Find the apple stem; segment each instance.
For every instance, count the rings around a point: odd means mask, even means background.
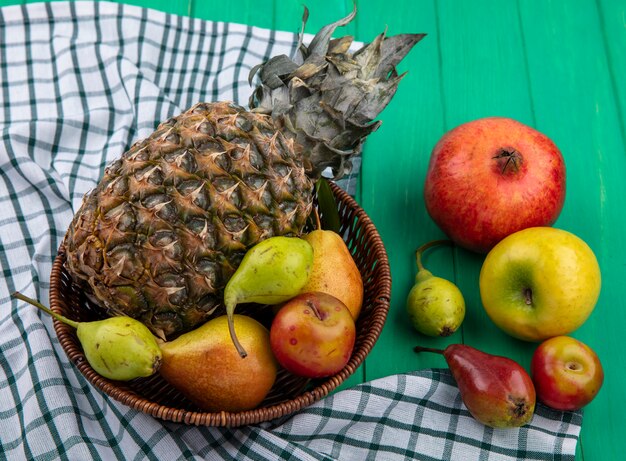
[[[424,352],[429,352],[441,354],[443,355],[444,354],[444,350],[435,348],[432,348],[420,346],[415,346],[413,350],[417,353]]]
[[[313,312],[319,320],[323,320],[324,318],[322,314],[319,310],[315,302],[308,300],[306,304],[307,304],[307,306],[311,308]]]
[[[568,362],[566,365],[567,368],[573,371],[578,371],[582,370],[582,366],[578,363],[574,362]]]
[[[442,239],[438,240],[434,240],[426,243],[419,247],[416,251],[416,260],[417,266],[419,271],[425,270],[421,260],[421,256],[424,251],[432,247],[442,244],[452,244],[451,240]]]
[[[529,288],[525,288],[524,291],[525,303],[530,306],[532,303],[533,298],[532,297],[532,290]]]

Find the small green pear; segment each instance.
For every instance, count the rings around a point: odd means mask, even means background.
[[[313,249],[309,243],[302,239],[295,237],[275,236],[260,242],[248,250],[239,266],[226,285],[224,293],[224,299],[231,338],[241,357],[246,357],[246,352],[239,342],[234,329],[233,318],[236,305],[242,303],[279,304],[299,294],[307,282],[310,275],[313,262]]]
[[[421,258],[422,253],[427,249],[437,245],[450,242],[446,240],[436,240],[422,245],[416,252],[416,258],[418,269],[414,284],[407,298],[406,309],[414,327],[419,332],[428,336],[439,336],[443,337],[451,335],[459,328],[465,317],[465,302],[462,294],[456,285],[446,279],[435,276],[422,265]]]
[[[108,379],[125,381],[154,374],[159,368],[161,364],[162,354],[156,339],[145,325],[131,317],[123,316],[112,317],[103,320],[86,322],[76,322],[56,313],[37,301],[16,292],[13,296],[34,306],[46,312],[58,320],[75,328],[86,358],[91,367],[99,374]]]

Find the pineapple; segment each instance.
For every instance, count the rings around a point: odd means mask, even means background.
[[[64,238],[67,272],[107,314],[125,314],[140,320],[159,336],[168,339],[197,326],[213,316],[224,313],[223,289],[248,249],[263,239],[277,235],[300,236],[312,208],[314,183],[328,167],[337,179],[351,170],[351,157],[360,154],[364,138],[380,125],[373,120],[390,101],[402,76],[397,75],[394,67],[424,35],[408,34],[386,38],[384,33],[358,51],[350,53],[351,37],[330,39],[336,28],[352,21],[355,12],[321,29],[308,47],[299,43],[298,63],[282,54],[251,70],[251,78],[258,73],[260,83],[250,99],[250,111],[229,102],[199,103],[185,112],[160,124],[151,136],[134,144],[122,157],[108,166],[96,188],[86,195]]]

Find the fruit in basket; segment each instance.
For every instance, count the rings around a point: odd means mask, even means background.
[[[285,303],[276,314],[270,329],[270,342],[272,350],[279,363],[287,370],[297,375],[312,378],[320,378],[336,374],[348,363],[355,343],[356,333],[355,323],[349,310],[340,300],[329,294],[318,292],[301,294]]]
[[[446,337],[452,335],[461,325],[465,316],[465,303],[462,293],[455,284],[443,278],[435,276],[423,266],[421,259],[423,252],[436,245],[452,242],[445,240],[436,240],[424,244],[416,250],[416,261],[418,269],[414,285],[407,296],[406,309],[412,324],[417,331],[425,335]]]
[[[355,321],[359,316],[363,302],[364,292],[363,281],[359,270],[346,244],[339,234],[331,230],[323,230],[317,215],[317,228],[302,237],[313,247],[313,264],[310,277],[301,292],[321,292],[329,294],[337,298],[345,304]]]
[[[330,40],[336,28],[352,21],[355,12],[323,28],[308,45],[297,46],[303,64],[297,64],[284,55],[277,56],[252,71],[251,78],[258,73],[261,82],[251,98],[249,110],[228,102],[200,103],[160,124],[153,134],[138,142],[107,168],[98,184],[84,199],[64,239],[67,272],[97,304],[113,313],[122,313],[141,320],[160,336],[171,338],[223,313],[222,291],[249,248],[268,237],[280,235],[300,236],[312,208],[314,184],[323,170],[330,168],[337,179],[351,170],[351,156],[360,155],[364,139],[380,125],[373,120],[391,100],[402,77],[394,68],[424,35],[404,34],[386,38],[384,33],[353,54],[349,49],[353,37]]]
[[[248,316],[236,315],[234,325],[240,342],[246,348],[248,355],[243,359],[233,346],[230,336],[227,316],[222,316],[212,319],[196,329],[179,336],[175,339],[162,345],[163,361],[160,372],[164,379],[189,399],[206,411],[243,411],[255,408],[262,402],[272,388],[276,378],[278,367],[270,347],[268,330],[256,320]]]
[[[531,363],[531,373],[539,401],[555,409],[568,411],[582,408],[593,400],[603,384],[604,374],[601,363],[597,355],[589,346],[578,340],[567,336],[557,336],[542,342],[534,352]]]
[[[519,364],[509,358],[486,353],[469,346],[461,344],[453,344],[448,346],[443,350],[415,346],[416,353],[424,351],[438,353],[443,355],[458,386],[463,402],[473,417],[480,422],[490,427],[499,428],[519,427],[529,423],[533,416],[536,403],[536,392],[530,376]]]
[[[144,324],[127,316],[112,317],[102,320],[86,322],[76,322],[56,313],[36,300],[27,297],[18,292],[12,296],[29,303],[44,311],[59,321],[77,329],[76,333],[88,363],[97,373],[106,378],[114,380],[126,381],[142,377],[147,377],[155,373],[161,367],[162,355],[156,339]]]
[[[567,231],[551,227],[537,227],[519,231],[505,238],[488,253],[481,268],[479,279],[480,296],[486,312],[496,325],[512,336],[529,341],[540,341],[550,337],[568,334],[582,325],[593,311],[599,296],[601,285],[601,275],[598,262],[592,250],[582,239]]]
[[[564,204],[566,185],[566,174],[564,161],[558,148],[547,136],[530,127],[509,118],[491,117],[471,121],[457,127],[444,134],[432,151],[424,188],[424,198],[427,210],[434,221],[457,245],[479,253],[487,253],[499,240],[523,228],[552,225],[558,217]]]
[[[226,309],[231,339],[241,357],[246,357],[246,351],[238,341],[234,328],[234,320],[233,316],[235,308],[239,303],[253,303],[274,305],[286,301],[301,292],[309,277],[313,263],[313,250],[310,244],[302,239],[295,237],[275,236],[262,241],[254,246],[247,252],[238,268],[228,282],[224,291],[224,302]]]

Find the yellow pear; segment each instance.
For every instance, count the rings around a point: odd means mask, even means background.
[[[191,332],[186,333],[171,341],[161,345],[162,355],[161,376],[189,399],[207,411],[242,411],[255,408],[263,401],[274,384],[278,368],[277,362],[271,350],[268,330],[253,318],[243,315],[235,315],[235,330],[240,342],[247,352],[247,356],[243,359],[233,345],[230,335],[227,316],[225,315],[211,320]]]
[[[339,234],[333,231],[321,229],[318,222],[318,229],[312,231],[303,237],[313,248],[313,266],[307,283],[301,292],[322,292],[332,295],[342,301],[348,308],[354,320],[358,317],[362,307],[364,290],[362,278],[357,266],[347,246]]]

